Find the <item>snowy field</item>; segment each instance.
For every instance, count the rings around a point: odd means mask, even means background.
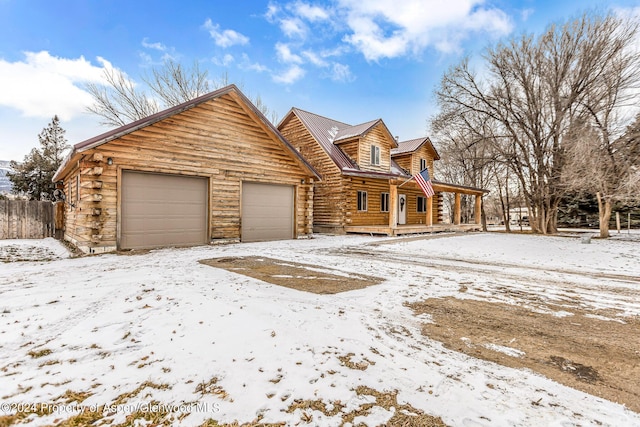
[[[571,288],[591,309],[614,309],[628,317],[640,317],[640,235],[623,235],[582,245],[580,238],[477,233],[435,238],[392,238],[353,236],[317,236],[313,239],[160,250],[134,255],[107,255],[70,258],[62,245],[51,239],[39,241],[0,241],[0,302],[0,425],[53,425],[78,414],[77,410],[105,405],[97,423],[121,424],[144,403],[154,402],[173,413],[161,415],[173,425],[200,425],[211,418],[222,423],[278,423],[327,426],[345,425],[343,413],[358,412],[351,425],[385,425],[398,409],[378,406],[375,397],[356,391],[361,385],[380,392],[397,392],[397,402],[441,419],[448,426],[640,426],[640,415],[621,405],[562,385],[529,370],[513,369],[453,351],[421,334],[421,326],[427,319],[417,317],[405,304],[430,298],[457,296],[464,284],[464,298],[498,299],[509,304],[509,297],[494,292],[497,286],[520,288],[547,298]],[[260,256],[322,266],[347,274],[365,274],[386,279],[381,285],[331,295],[320,295],[274,285],[197,262],[203,258]],[[38,413],[25,412],[25,418],[11,418],[19,404],[61,404]],[[303,401],[325,402],[324,411],[297,404]]]

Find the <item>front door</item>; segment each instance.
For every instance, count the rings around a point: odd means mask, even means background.
[[[406,196],[405,194],[399,194],[398,197],[398,224],[401,225],[406,224],[406,219],[407,217],[406,213],[407,209]]]

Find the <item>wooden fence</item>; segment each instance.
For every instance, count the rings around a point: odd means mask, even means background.
[[[0,239],[39,239],[47,237],[54,237],[56,233],[54,206],[52,202],[36,201],[12,200],[0,200]]]

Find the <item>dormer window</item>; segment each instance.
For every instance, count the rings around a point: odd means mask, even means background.
[[[371,155],[370,157],[371,161],[371,165],[375,165],[376,166],[380,165],[380,147],[373,145],[371,145]]]
[[[422,171],[427,168],[427,164],[426,159],[420,158],[420,171]]]

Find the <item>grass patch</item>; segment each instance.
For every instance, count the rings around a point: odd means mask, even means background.
[[[203,396],[207,394],[211,394],[216,396],[224,400],[234,401],[230,399],[228,394],[221,386],[217,385],[219,379],[216,377],[214,377],[207,382],[203,381],[199,383],[196,387],[195,391]]]
[[[53,353],[52,350],[48,349],[44,349],[37,351],[33,350],[28,352],[28,355],[32,357],[33,358],[39,358],[47,356]]]
[[[351,369],[364,371],[371,365],[375,365],[375,362],[369,360],[365,358],[360,362],[355,362],[350,359],[356,354],[352,353],[348,353],[347,355],[339,356],[338,358],[343,366],[345,366]]]
[[[134,390],[130,392],[119,395],[113,403],[115,405],[120,405],[124,404],[126,400],[137,396],[140,392],[146,388],[150,388],[160,390],[167,390],[171,388],[168,384],[157,384],[150,381],[146,381],[140,385]]]
[[[349,412],[344,412],[346,405],[339,401],[332,402],[328,404],[321,400],[305,400],[297,399],[287,408],[286,413],[292,413],[300,409],[302,421],[308,423],[313,423],[312,411],[317,411],[328,417],[334,417],[341,414],[342,420],[341,425],[348,424],[359,426],[364,424],[354,424],[354,420],[358,417],[365,417],[371,414],[371,410],[375,407],[381,407],[388,411],[394,410],[392,416],[385,425],[391,426],[414,427],[448,427],[440,418],[432,416],[408,404],[399,404],[397,400],[397,391],[383,392],[364,386],[360,386],[355,391],[358,396],[370,396],[375,398],[375,402],[362,404],[360,407]]]
[[[258,419],[248,423],[240,424],[238,422],[223,424],[219,424],[216,420],[210,419],[198,427],[282,427],[286,425],[286,423],[271,423],[265,424],[260,422],[261,416]]]

